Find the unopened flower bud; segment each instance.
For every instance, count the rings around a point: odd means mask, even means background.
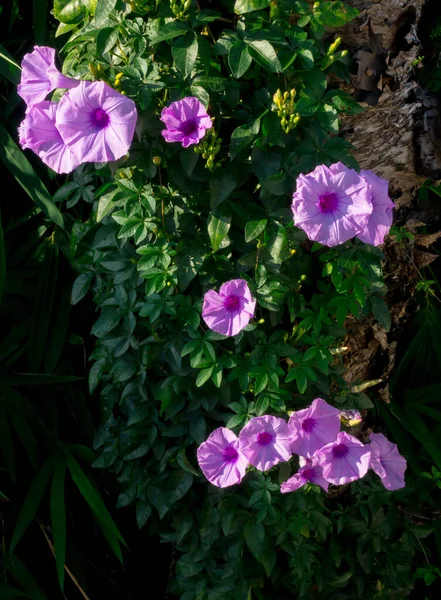
[[[154,156],[152,160],[155,165],[160,165],[162,161],[161,157],[159,156]]]
[[[265,323],[265,319],[261,318],[258,322],[258,324],[263,324]]]

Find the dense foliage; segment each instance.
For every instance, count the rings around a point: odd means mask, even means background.
[[[340,161],[357,169],[349,144],[338,135],[340,115],[359,112],[362,108],[334,82],[349,79],[350,58],[331,32],[351,20],[358,12],[341,2],[242,0],[219,2],[216,10],[191,0],[121,2],[116,0],[54,0],[53,16],[60,22],[55,36],[66,41],[61,51],[63,73],[71,78],[105,82],[136,102],[139,118],[129,156],[112,163],[84,164],[52,195],[60,210],[38,198],[41,206],[57,225],[44,255],[61,250],[77,274],[70,301],[76,305],[89,293],[98,311],[91,333],[98,339],[90,355],[89,392],[100,397],[101,425],[95,438],[96,466],[114,473],[120,485],[119,507],[134,505],[138,527],[146,527],[177,548],[178,559],[170,590],[184,600],[291,598],[403,598],[414,586],[415,557],[428,530],[403,517],[404,508],[429,502],[436,478],[429,484],[410,471],[404,491],[388,493],[372,473],[361,481],[331,491],[327,497],[315,486],[281,496],[280,485],[298,467],[295,460],[264,473],[252,469],[239,487],[220,490],[206,483],[196,463],[196,449],[214,428],[224,425],[237,433],[251,417],[269,414],[285,417],[320,395],[339,409],[374,409],[361,381],[346,385],[341,347],[348,315],[359,319],[372,313],[386,331],[391,327],[382,270],[383,251],[354,239],[331,249],[312,242],[293,223],[290,205],[298,174]],[[255,319],[238,335],[229,339],[206,328],[201,319],[203,293],[237,277],[245,279],[257,303]],[[200,99],[214,123],[197,146],[186,147],[163,140],[162,108],[188,95]],[[64,477],[67,468],[96,515],[102,531],[118,555],[121,537],[97,496],[83,493],[72,453],[53,476]],[[346,428],[365,442],[373,421]],[[47,374],[57,363],[39,347],[34,370],[45,360]]]

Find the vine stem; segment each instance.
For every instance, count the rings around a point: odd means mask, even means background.
[[[161,208],[162,226],[165,231],[165,224],[164,207],[164,203],[162,187],[163,187],[162,181],[161,170],[159,164],[158,167],[158,172],[160,184],[160,190],[161,204]]]

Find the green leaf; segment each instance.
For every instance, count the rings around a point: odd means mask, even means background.
[[[19,84],[21,75],[21,70],[19,65],[15,62],[13,58],[5,48],[0,44],[0,74],[7,79],[13,84],[15,85]]]
[[[56,19],[57,19],[63,23],[80,23],[85,17],[89,11],[93,14],[97,0],[54,0],[54,4],[53,13]]]
[[[96,4],[95,19],[95,25],[100,26],[107,18],[116,6],[117,0],[98,0]]]
[[[182,74],[184,78],[188,77],[192,72],[198,53],[198,42],[193,32],[189,32],[184,36],[180,37],[173,42],[172,53],[176,66]]]
[[[263,219],[261,220],[249,221],[245,227],[245,241],[250,242],[256,238],[265,230],[267,223],[267,219]]]
[[[245,43],[243,41],[239,41],[231,45],[229,50],[228,57],[228,61],[230,69],[234,77],[238,79],[243,76],[250,66],[252,62],[252,58]]]
[[[54,470],[56,461],[54,455],[51,455],[46,461],[40,470],[37,474],[29,488],[29,490],[25,499],[18,518],[12,535],[10,547],[10,552],[13,552],[15,548],[33,519],[38,509],[50,478]]]
[[[33,22],[35,45],[44,45],[45,40],[46,36],[47,26],[46,22],[48,11],[48,0],[33,0]]]
[[[263,525],[254,521],[250,519],[247,522],[244,529],[244,537],[248,547],[257,560],[260,561],[263,551],[265,539],[265,529]]]
[[[280,72],[282,68],[276,53],[272,45],[266,40],[253,40],[247,39],[245,40],[249,47],[249,51],[253,59],[260,65],[267,70],[273,72]]]
[[[106,27],[99,30],[96,40],[96,49],[97,55],[102,55],[108,52],[113,49],[119,37],[119,27]]]
[[[319,18],[322,24],[328,27],[337,28],[342,26],[354,19],[359,14],[358,10],[349,6],[345,3],[340,1],[329,1],[325,2],[321,2],[319,9]]]
[[[208,221],[208,233],[213,251],[216,252],[221,246],[222,242],[227,235],[231,225],[231,214],[219,209],[209,214]]]
[[[202,368],[198,374],[196,381],[196,387],[200,387],[211,377],[213,370],[213,366],[211,366],[211,367],[203,369]]]
[[[116,193],[114,189],[112,192],[105,194],[101,196],[98,202],[96,221],[99,222],[111,211],[114,205],[114,201],[113,200]]]
[[[91,332],[91,333],[97,337],[102,337],[111,331],[117,326],[120,321],[122,317],[121,313],[116,310],[112,308],[108,308],[103,310],[100,316],[93,326]]]
[[[234,130],[231,136],[230,151],[230,160],[234,160],[238,153],[249,145],[254,139],[258,135],[260,128],[260,119],[256,119],[249,125],[243,125],[239,127]]]
[[[88,273],[79,275],[74,282],[72,289],[71,298],[71,304],[74,305],[78,303],[82,299],[83,299],[89,290],[93,279],[93,273]]]
[[[267,8],[270,4],[270,0],[236,0],[234,6],[234,12],[239,15],[254,11],[263,9]]]
[[[313,69],[314,65],[314,58],[312,53],[310,49],[304,48],[301,48],[297,49],[297,55],[301,62],[304,69],[309,70]]]
[[[153,45],[163,41],[169,40],[182,35],[189,31],[189,26],[181,21],[175,20],[167,23],[159,29],[157,35],[150,39],[150,43]]]
[[[0,158],[7,168],[30,197],[57,226],[64,228],[63,218],[55,204],[54,204],[48,191],[37,175],[28,161],[4,127],[0,123]]]
[[[385,301],[381,297],[372,296],[371,299],[372,311],[375,317],[378,321],[384,328],[387,332],[390,330],[391,322],[391,316],[389,310]]]
[[[51,489],[51,498],[50,502],[52,531],[55,557],[59,583],[61,590],[64,590],[65,559],[66,551],[66,525],[65,502],[64,494],[65,492],[65,485],[66,463],[62,458],[56,466],[54,472]]]

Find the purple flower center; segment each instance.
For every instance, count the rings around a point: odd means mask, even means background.
[[[314,475],[314,471],[311,469],[307,469],[302,472],[302,477],[307,481],[311,481]]]
[[[237,459],[238,455],[238,453],[236,449],[232,446],[229,446],[224,449],[223,454],[224,459],[228,462],[231,462]]]
[[[235,295],[230,295],[226,297],[224,301],[224,305],[225,309],[229,312],[233,312],[238,311],[241,309],[241,301],[239,296]]]
[[[271,443],[273,439],[273,435],[267,432],[261,432],[260,434],[259,432],[257,439],[257,443],[262,446],[266,446]]]
[[[97,109],[93,114],[92,120],[94,125],[100,128],[103,128],[107,126],[110,120],[108,115],[105,111],[101,109]]]
[[[346,445],[342,443],[335,446],[332,451],[334,459],[335,458],[340,458],[346,455],[348,451],[348,449]]]
[[[334,193],[328,193],[319,197],[319,203],[318,203],[320,211],[326,213],[336,210],[338,203],[338,196]]]
[[[315,419],[311,418],[307,418],[302,421],[302,428],[306,433],[310,433],[313,429],[315,425]]]
[[[191,119],[189,120],[185,121],[181,124],[180,129],[184,134],[188,136],[198,131],[198,124],[196,119]]]

